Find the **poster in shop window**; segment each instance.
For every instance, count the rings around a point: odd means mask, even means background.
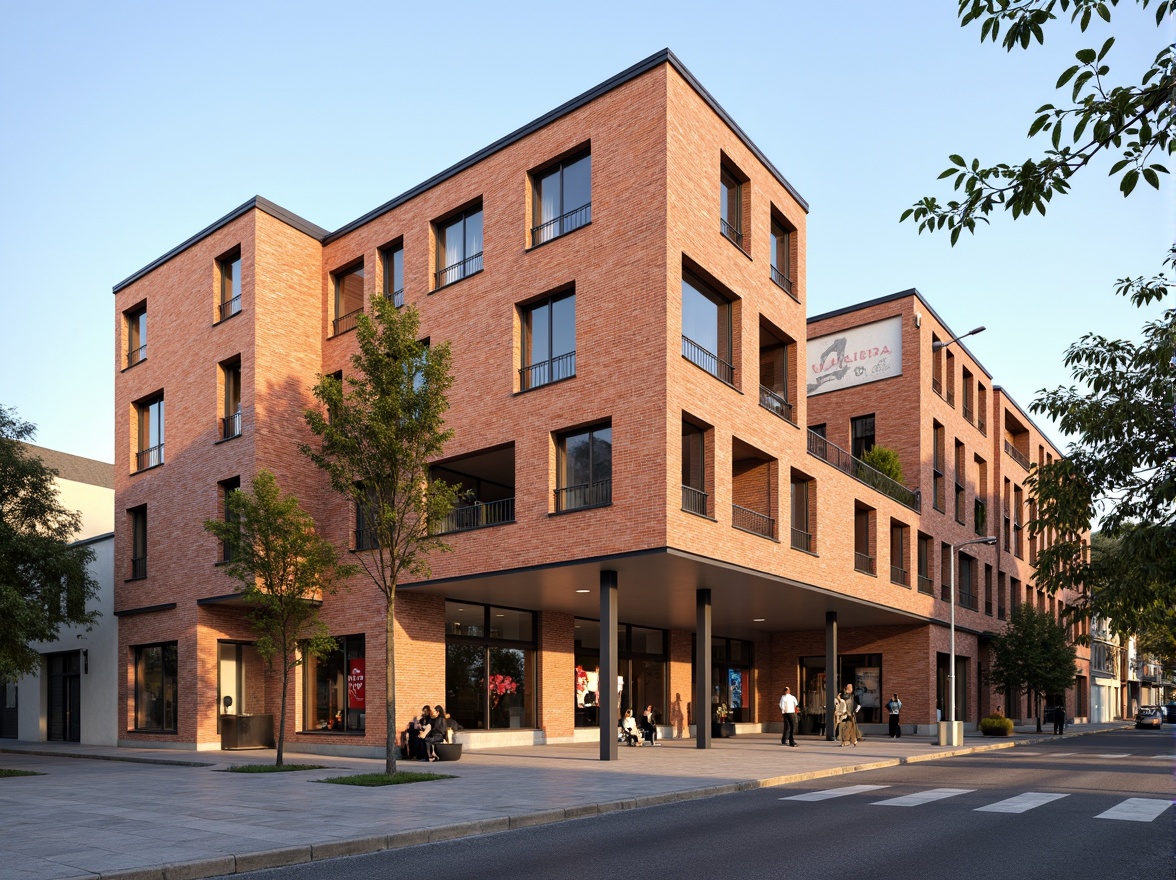
[[[902,375],[902,316],[889,318],[808,340],[807,349],[806,390],[811,396]]]
[[[365,658],[353,658],[349,661],[347,678],[348,696],[348,709],[365,709]]]
[[[862,667],[855,670],[855,691],[859,704],[864,708],[877,708],[881,705],[880,700],[880,667]]]

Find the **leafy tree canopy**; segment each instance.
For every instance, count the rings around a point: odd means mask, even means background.
[[[86,606],[97,595],[98,585],[86,567],[95,558],[91,547],[70,545],[81,524],[80,513],[62,508],[54,480],[58,473],[30,455],[24,443],[34,437],[35,426],[20,419],[13,409],[0,405],[0,620],[0,682],[36,671],[41,658],[29,643],[55,641],[62,625],[92,625],[100,615]]]
[[[1013,607],[1005,630],[992,641],[992,662],[986,676],[990,683],[1002,689],[1017,693],[1042,695],[1062,693],[1076,682],[1077,674],[1075,662],[1076,650],[1067,640],[1065,628],[1047,613],[1038,611],[1027,602]]]

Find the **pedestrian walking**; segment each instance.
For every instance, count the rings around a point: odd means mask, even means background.
[[[783,718],[784,726],[781,743],[795,748],[796,744],[794,737],[796,717],[798,702],[795,696],[790,693],[790,687],[785,687],[779,703]]]
[[[1064,733],[1066,719],[1065,708],[1064,704],[1060,703],[1055,707],[1053,716],[1054,722],[1054,734],[1057,735]]]
[[[901,737],[900,715],[902,704],[896,692],[894,693],[891,700],[887,704],[887,709],[889,713],[889,735],[893,740]]]
[[[851,745],[855,747],[860,737],[856,719],[860,707],[852,684],[846,684],[840,697],[841,720],[840,727],[840,747]]]

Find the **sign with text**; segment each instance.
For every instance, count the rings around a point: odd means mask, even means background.
[[[811,396],[902,375],[902,317],[896,316],[890,318],[808,340],[807,351],[806,389]]]
[[[347,678],[348,696],[348,709],[365,709],[365,658],[353,658],[349,661]]]

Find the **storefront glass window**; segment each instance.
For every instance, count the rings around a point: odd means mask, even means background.
[[[351,635],[336,638],[336,649],[324,658],[305,657],[304,666],[304,731],[361,733],[366,727],[365,635]]]

